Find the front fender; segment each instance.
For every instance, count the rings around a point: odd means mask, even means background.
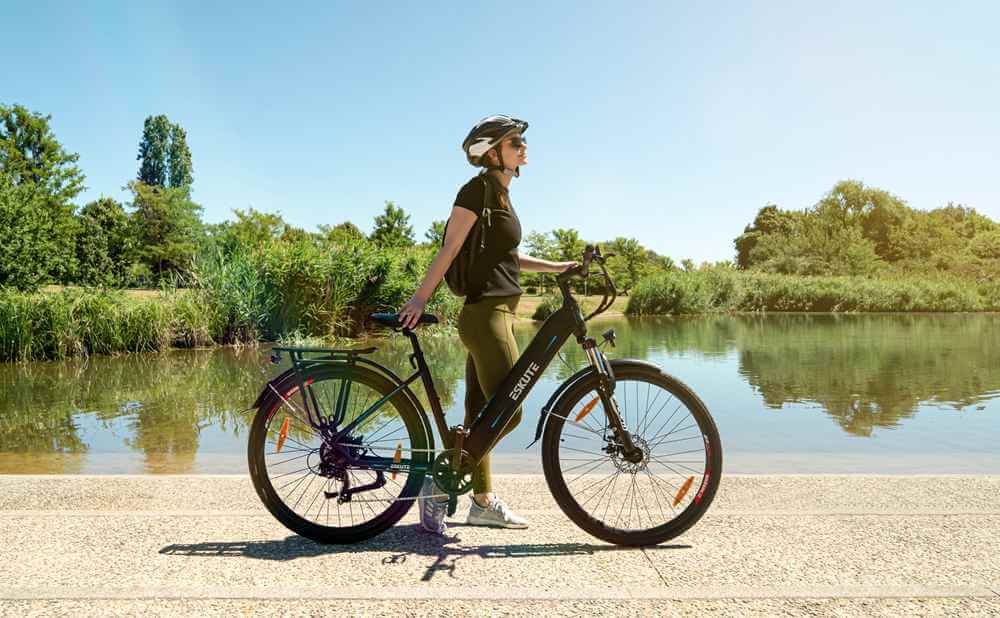
[[[582,380],[596,374],[596,369],[592,366],[587,366],[574,374],[560,385],[542,408],[533,441],[526,448],[533,446],[540,438],[543,432],[546,420],[549,418],[550,412],[555,407],[570,388]],[[641,366],[661,370],[658,366],[647,361],[636,359],[613,359],[608,362],[610,375],[614,376],[618,368]]]

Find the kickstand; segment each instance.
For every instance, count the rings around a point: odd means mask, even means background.
[[[457,495],[449,495],[447,511],[447,516],[453,516],[457,509]]]

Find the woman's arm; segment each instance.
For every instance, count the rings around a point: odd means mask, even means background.
[[[477,219],[477,214],[465,208],[453,207],[451,215],[448,233],[445,238],[445,242],[431,263],[419,287],[399,311],[399,322],[408,328],[412,328],[418,321],[428,301],[439,284],[451,263],[459,252],[466,238]]]
[[[521,272],[554,272],[559,273],[577,264],[575,261],[567,262],[554,262],[536,258],[522,253],[518,253]]]

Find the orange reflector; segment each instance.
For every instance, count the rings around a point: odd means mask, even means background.
[[[393,459],[394,464],[399,464],[401,460],[401,443],[398,443],[397,448],[394,454]],[[393,470],[391,474],[391,479],[395,480],[397,476],[397,471]]]
[[[684,483],[676,495],[673,504],[674,508],[679,504],[690,489],[694,481],[694,477],[690,476]]]
[[[574,421],[578,423],[591,412],[594,407],[599,400],[599,397],[595,397],[595,398],[585,405],[578,415],[576,417]]]
[[[280,453],[280,452],[287,437],[289,426],[289,422],[290,420],[287,416],[284,420],[280,429],[277,443],[276,452]]]

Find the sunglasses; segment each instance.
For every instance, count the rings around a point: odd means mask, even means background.
[[[509,139],[508,144],[512,147],[516,149],[521,147],[527,144],[526,140],[521,136],[516,136]]]

